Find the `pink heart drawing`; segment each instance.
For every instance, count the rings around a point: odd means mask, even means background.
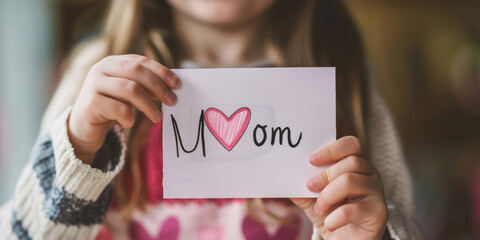
[[[251,115],[250,109],[246,107],[242,107],[236,111],[229,117],[227,118],[225,114],[219,110],[215,108],[210,108],[206,110],[205,115],[205,121],[208,128],[214,136],[220,143],[223,146],[230,152],[240,139],[245,131],[249,123]]]
[[[293,240],[299,238],[300,228],[300,220],[298,216],[295,217],[290,226],[283,225],[279,227],[273,235],[270,235],[264,225],[253,219],[248,215],[243,221],[242,226],[242,230],[246,240]]]
[[[145,240],[177,240],[179,236],[180,230],[180,225],[178,219],[174,217],[169,217],[164,221],[162,226],[157,236],[151,236],[140,224],[136,222],[132,222],[130,225],[130,236],[132,239]]]

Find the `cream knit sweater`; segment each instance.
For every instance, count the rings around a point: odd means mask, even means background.
[[[104,219],[113,189],[110,183],[122,168],[124,163],[125,146],[124,137],[117,128],[108,135],[110,146],[106,148],[117,150],[111,152],[111,168],[102,171],[84,164],[75,155],[68,138],[66,123],[70,110],[79,92],[90,67],[104,56],[104,45],[98,41],[77,47],[78,52],[65,73],[48,107],[43,119],[40,136],[31,155],[31,159],[18,180],[15,193],[11,200],[0,208],[0,239],[93,239],[97,234]],[[413,218],[414,209],[411,179],[407,168],[390,114],[374,82],[371,82],[370,95],[369,131],[371,152],[371,161],[380,173],[384,185],[389,209],[388,232],[393,239],[421,239]],[[320,239],[314,230],[313,239]],[[52,156],[47,155],[50,150]]]

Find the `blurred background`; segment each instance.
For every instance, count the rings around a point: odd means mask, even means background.
[[[425,239],[480,239],[480,1],[476,0],[427,0],[423,1],[405,0],[345,0],[363,36],[365,47],[376,68],[383,93],[396,121],[415,185],[416,218]],[[1,0],[0,7],[0,203],[6,202],[13,193],[14,186],[22,168],[26,164],[30,150],[38,134],[41,117],[58,78],[61,61],[74,44],[97,33],[106,4],[106,0]]]

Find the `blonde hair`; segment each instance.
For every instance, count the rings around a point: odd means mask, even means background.
[[[343,109],[344,117],[352,130],[351,134],[360,138],[366,147],[365,124],[367,79],[364,55],[359,35],[344,5],[339,0],[300,0],[296,1],[278,0],[268,11],[268,17],[265,24],[265,47],[268,58],[277,66],[335,66],[337,70],[337,108]],[[130,53],[142,54],[155,59],[170,68],[176,67],[176,60],[172,53],[176,46],[174,36],[171,35],[171,15],[169,6],[163,1],[125,0],[116,0],[111,2],[102,35],[107,44],[107,55],[114,55]],[[115,189],[115,199],[118,208],[128,217],[133,209],[142,209],[146,206],[148,194],[146,186],[142,182],[140,160],[140,149],[151,125],[141,113],[137,113],[137,119],[136,123],[128,135],[128,157],[126,165],[117,179]],[[249,209],[255,209],[254,205],[266,210],[261,200],[248,200]],[[131,189],[127,190],[127,182],[131,182]],[[275,215],[265,211],[272,217],[278,219]],[[251,215],[256,215],[252,210]]]

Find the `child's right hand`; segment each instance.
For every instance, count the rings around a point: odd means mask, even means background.
[[[162,114],[154,101],[159,101],[167,105],[173,105],[176,100],[176,96],[171,89],[177,85],[179,80],[171,70],[155,61],[139,55],[122,55],[118,56],[108,56],[97,63],[90,69],[83,86],[75,103],[68,121],[68,133],[77,157],[87,164],[92,164],[95,155],[103,144],[107,134],[117,123],[124,128],[131,128],[135,121],[133,107],[144,113],[152,122],[156,123],[162,121]]]

